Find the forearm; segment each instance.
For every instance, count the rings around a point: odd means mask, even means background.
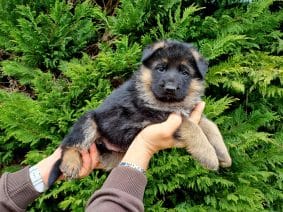
[[[130,146],[126,153],[121,161],[122,162],[130,163],[140,167],[141,168],[145,170],[147,170],[150,160],[154,153],[153,151],[152,151],[148,148],[147,147],[142,139],[138,136],[133,142]]]
[[[55,162],[60,159],[62,150],[59,148],[57,148],[51,155],[45,158],[36,164],[37,167],[39,171],[43,181],[45,185],[48,185],[48,179],[50,175],[50,173]]]
[[[30,174],[29,167],[25,167],[25,168],[14,173],[4,173],[0,180],[0,211],[25,211],[26,207],[36,199],[41,193],[36,190],[31,180]],[[57,149],[53,154],[39,162],[36,166],[45,185],[47,184],[48,179],[50,172],[54,162],[60,158],[61,150]]]
[[[112,170],[104,184],[100,190],[96,191],[90,199],[87,207],[87,211],[94,211],[92,210],[101,211],[144,211],[143,202],[143,197],[146,184],[147,181],[144,173],[132,167],[123,166],[119,166]],[[121,162],[132,164],[139,167],[144,170],[146,170],[153,153],[151,153],[140,138],[136,138],[131,145],[127,151]]]
[[[97,190],[92,196],[89,200],[85,211],[116,211],[114,212],[123,211],[144,211],[143,202],[143,198],[145,187],[147,182],[146,178],[144,174],[136,170],[129,167],[122,167],[120,166],[113,169],[104,183],[101,189]]]
[[[25,211],[28,205],[34,201],[40,194],[40,193],[35,190],[31,182],[29,175],[29,167],[27,167],[23,169],[14,173],[5,173],[1,176],[0,183],[0,211]]]

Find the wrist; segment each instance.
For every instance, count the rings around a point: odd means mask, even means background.
[[[48,158],[46,158],[44,159],[37,164],[36,165],[39,171],[41,176],[42,176],[43,181],[47,186],[49,174],[51,170],[50,161],[49,162]]]
[[[154,154],[150,151],[148,149],[145,145],[141,143],[141,140],[135,139],[128,149],[126,153],[121,161],[122,164],[124,162],[134,164],[138,166],[144,170],[146,170],[148,166],[150,160],[153,155]]]
[[[139,134],[133,142],[132,145],[136,146],[135,148],[140,151],[144,153],[143,154],[150,158],[156,153],[159,151],[157,150],[150,144],[147,141],[143,136],[142,134]]]
[[[119,166],[128,167],[129,167],[136,170],[137,171],[138,171],[144,174],[145,176],[146,174],[145,168],[144,170],[142,167],[141,167],[133,163],[129,162],[128,162],[123,161],[119,163]]]
[[[42,179],[46,186],[47,184],[48,186],[48,179],[52,168],[56,161],[60,159],[61,155],[61,149],[57,149],[55,152],[46,158],[37,163],[36,165],[39,171],[41,176],[42,176]]]

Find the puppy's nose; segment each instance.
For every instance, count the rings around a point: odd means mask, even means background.
[[[169,84],[170,85],[165,85],[165,87],[164,88],[167,93],[174,94],[177,89],[176,86]]]

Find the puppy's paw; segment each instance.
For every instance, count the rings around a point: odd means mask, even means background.
[[[218,158],[220,167],[226,168],[231,166],[232,162],[232,160],[227,149],[221,136],[215,136],[213,137],[208,137],[208,140],[212,145],[215,150],[215,152]],[[218,134],[220,135],[220,133]]]
[[[219,161],[214,149],[213,148],[212,146],[208,145],[207,146],[203,146],[201,150],[200,148],[199,151],[196,151],[196,149],[192,149],[188,146],[187,148],[188,152],[192,155],[193,158],[200,162],[201,165],[205,168],[211,170],[218,170],[219,166]]]
[[[218,157],[220,166],[224,168],[230,167],[232,164],[232,160],[230,156],[227,152],[221,152],[223,153],[218,153]]]
[[[210,158],[205,158],[200,159],[200,162],[203,167],[210,170],[217,171],[219,168],[219,162],[217,158],[218,157],[212,157]]]
[[[79,173],[82,167],[82,161],[80,153],[77,148],[67,148],[63,153],[62,162],[60,166],[60,169],[64,176],[65,177],[68,179],[72,179],[77,178],[79,177]]]

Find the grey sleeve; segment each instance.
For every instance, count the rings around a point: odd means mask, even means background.
[[[146,178],[144,174],[132,168],[128,167],[115,167],[109,175],[102,188],[96,191],[89,200],[86,209],[87,212],[94,211],[113,211],[117,212],[124,211],[144,211],[143,199],[145,187],[147,182]]]
[[[1,212],[12,211],[25,211],[28,205],[34,201],[40,194],[40,193],[35,190],[30,179],[29,174],[29,167],[26,167],[14,173],[5,173],[1,176],[0,181],[0,210]]]

